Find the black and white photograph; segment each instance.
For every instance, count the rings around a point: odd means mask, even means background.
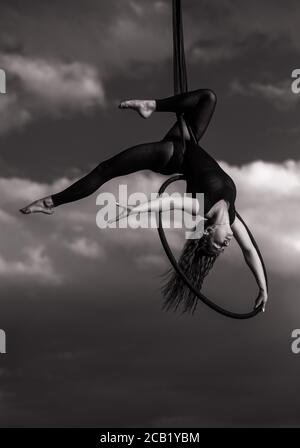
[[[68,0],[0,0],[0,16],[0,428],[88,428],[96,431],[97,446],[116,443],[135,446],[144,442],[199,445],[203,428],[300,428],[300,275],[300,3],[295,0]]]

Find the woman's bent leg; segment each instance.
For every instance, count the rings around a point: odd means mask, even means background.
[[[194,91],[185,93],[168,98],[156,100],[156,110],[159,112],[166,112],[168,111],[180,114],[184,114],[185,119],[189,124],[198,143],[204,134],[210,122],[215,110],[217,98],[214,92],[209,89],[200,89]],[[181,136],[180,127],[178,123],[176,123],[167,134],[165,138],[180,138]],[[188,130],[185,130],[186,138],[189,139],[189,135]]]

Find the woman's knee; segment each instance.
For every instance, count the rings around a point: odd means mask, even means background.
[[[205,89],[203,93],[204,93],[206,99],[213,107],[217,102],[217,97],[215,92],[211,89]]]
[[[205,100],[213,105],[215,105],[217,101],[217,96],[215,92],[211,89],[199,89],[194,92],[195,93],[196,93],[200,102],[201,99],[202,101]]]

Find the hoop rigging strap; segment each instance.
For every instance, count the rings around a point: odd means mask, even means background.
[[[187,92],[188,88],[186,64],[184,46],[182,11],[181,0],[172,0],[173,12],[173,42],[174,74],[174,94]],[[248,313],[237,313],[229,311],[219,306],[209,299],[197,289],[180,268],[176,259],[173,254],[168,242],[163,228],[162,219],[162,212],[159,212],[159,221],[158,232],[163,247],[170,262],[175,270],[186,284],[196,296],[201,301],[213,310],[222,315],[234,319],[248,319],[254,317],[262,311],[262,305]],[[268,288],[267,271],[262,256],[254,237],[240,215],[236,211],[236,215],[244,225],[261,261]],[[186,125],[192,140],[197,143],[194,135],[188,123],[184,121],[183,114],[178,114],[177,117],[180,128],[183,147],[185,150],[184,123]],[[175,175],[164,182],[159,191],[159,196],[162,195],[170,184],[179,180],[185,180],[184,175]]]

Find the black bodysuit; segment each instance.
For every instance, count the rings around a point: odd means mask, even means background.
[[[184,160],[184,173],[187,180],[187,193],[200,192],[204,193],[204,208],[205,214],[209,212],[213,205],[222,199],[226,200],[229,204],[229,212],[230,224],[234,223],[235,214],[236,187],[232,179],[208,153],[201,147],[191,142],[188,142],[186,148]]]
[[[184,128],[185,142],[185,151],[183,147],[179,124],[176,122],[164,138],[160,141],[138,145],[128,149],[102,162],[91,172],[63,191],[52,196],[54,207],[78,200],[90,195],[106,182],[116,177],[130,174],[142,170],[151,170],[155,172],[168,175],[180,173],[185,175],[188,193],[205,193],[204,199],[205,213],[207,213],[215,203],[222,199],[228,201],[230,221],[231,225],[235,217],[235,210],[236,188],[232,179],[220,166],[198,143],[206,130],[216,106],[216,96],[211,90],[201,89],[172,97],[156,100],[156,112],[174,112],[178,114],[183,113],[185,120],[194,136],[195,141],[191,141],[189,131]]]

